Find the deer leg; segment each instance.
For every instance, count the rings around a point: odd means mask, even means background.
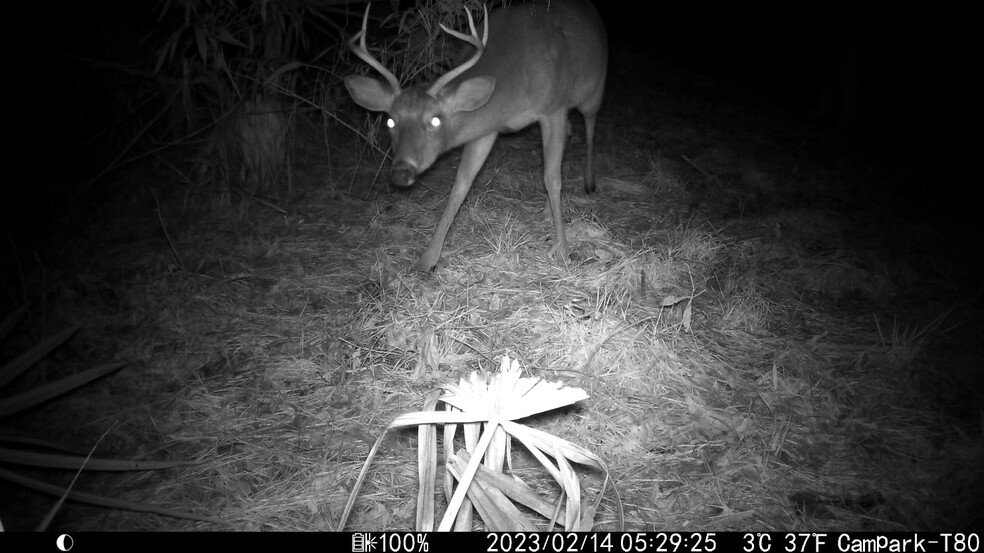
[[[420,271],[429,272],[437,265],[447,233],[477,174],[483,165],[497,137],[497,133],[491,133],[467,144],[464,148],[458,168],[454,184],[445,209],[432,238],[428,246],[417,262],[415,268]]]
[[[566,137],[567,114],[565,110],[559,110],[540,119],[541,130],[544,152],[544,181],[547,192],[547,205],[552,216],[554,226],[555,242],[549,253],[559,260],[567,261],[569,252],[561,208],[561,198],[562,180],[561,167]]]
[[[584,114],[585,129],[586,137],[586,154],[584,174],[584,190],[589,194],[596,190],[593,158],[594,142],[594,136],[597,114],[592,112],[591,114]]]

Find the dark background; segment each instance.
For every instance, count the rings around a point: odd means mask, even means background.
[[[658,83],[665,68],[711,76],[746,89],[778,107],[787,108],[803,125],[831,128],[858,145],[859,151],[884,165],[903,163],[914,175],[899,192],[916,198],[922,213],[946,217],[976,210],[976,189],[966,169],[976,153],[977,108],[975,76],[979,71],[978,57],[971,47],[970,14],[931,5],[914,8],[792,3],[764,6],[659,2],[597,2],[611,34],[611,66],[629,70],[630,78]],[[94,175],[113,157],[113,151],[80,152],[79,145],[100,131],[123,134],[134,130],[110,127],[115,94],[126,94],[141,76],[111,69],[146,59],[153,45],[144,40],[157,24],[154,2],[75,3],[22,5],[9,22],[6,75],[13,175],[5,186],[8,206],[13,202],[52,204],[65,200],[71,183]],[[606,105],[605,110],[618,110],[623,106]],[[19,207],[5,216],[22,214]],[[851,98],[847,108],[841,98]]]

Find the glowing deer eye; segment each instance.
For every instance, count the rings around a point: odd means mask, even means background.
[[[396,120],[395,122],[391,116],[390,118],[386,119],[386,125],[387,127],[392,129],[392,128],[396,127]]]
[[[435,116],[433,117],[432,117],[430,121],[430,125],[435,128],[440,127],[441,123],[441,119],[439,117]]]

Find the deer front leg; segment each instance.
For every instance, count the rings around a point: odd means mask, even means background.
[[[433,270],[439,260],[440,256],[447,233],[477,174],[484,163],[497,137],[497,133],[492,133],[468,143],[464,148],[453,187],[443,214],[428,246],[415,265],[416,269],[423,272],[429,272]]]

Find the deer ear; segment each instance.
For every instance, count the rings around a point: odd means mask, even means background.
[[[356,103],[368,110],[385,112],[389,110],[396,95],[389,88],[378,81],[372,78],[360,75],[347,76],[344,80],[345,86]]]
[[[491,97],[495,87],[495,79],[491,77],[474,77],[459,84],[454,91],[445,95],[444,99],[452,111],[473,111],[478,109],[485,105]]]

